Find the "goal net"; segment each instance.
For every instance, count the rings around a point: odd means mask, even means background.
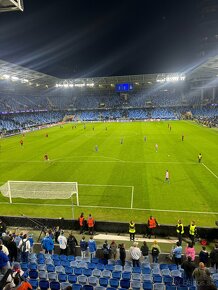
[[[8,197],[11,204],[13,198],[37,199],[68,199],[73,198],[73,195],[76,195],[76,205],[79,205],[78,186],[77,182],[52,182],[30,181],[8,181],[0,187],[0,191],[4,197]]]

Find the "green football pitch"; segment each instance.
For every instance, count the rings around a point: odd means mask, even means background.
[[[72,128],[72,124],[66,124],[62,129],[58,126],[28,133],[25,137],[17,136],[1,139],[0,160],[0,179],[1,185],[9,180],[32,181],[56,181],[65,182],[74,181],[78,182],[80,206],[73,206],[73,211],[76,219],[82,211],[87,217],[90,212],[96,220],[127,221],[132,219],[136,222],[144,223],[151,214],[156,217],[160,224],[175,224],[180,217],[185,225],[194,219],[199,226],[214,226],[218,216],[218,131],[200,126],[193,122],[185,121],[170,121],[172,131],[168,127],[168,122],[139,122],[117,123],[87,123],[85,130],[82,123],[78,124],[76,128]],[[37,199],[14,199],[11,205],[6,197],[0,196],[1,215],[11,215],[15,216],[24,215],[37,217],[72,218],[72,201],[61,199],[55,200]],[[170,182],[165,182],[165,173],[168,169],[170,176]],[[202,153],[202,163],[198,162],[198,153]],[[45,161],[43,157],[47,153],[50,161]],[[24,142],[23,146],[19,145],[22,138]],[[158,144],[158,151],[155,150],[155,144]],[[180,140],[184,133],[184,141]],[[97,144],[98,152],[94,149]],[[44,136],[48,133],[48,137]]]

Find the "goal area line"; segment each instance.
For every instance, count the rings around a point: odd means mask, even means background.
[[[214,215],[218,215],[218,212],[211,212],[193,211],[179,210],[161,209],[143,208],[118,207],[102,206],[86,205],[82,205],[78,206],[74,205],[75,208],[92,208],[107,209],[122,210],[126,210],[145,211],[162,212],[181,213],[185,213],[190,214],[188,213],[197,214]],[[67,207],[72,208],[72,205],[62,204],[47,204],[41,203],[43,204],[37,203],[24,203],[20,202],[11,204],[7,202],[0,202],[0,204],[5,205],[11,205],[9,206],[18,205],[25,205],[42,206],[61,207]]]

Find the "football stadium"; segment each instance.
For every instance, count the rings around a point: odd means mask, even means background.
[[[206,35],[202,40],[212,47],[202,46],[201,57],[183,70],[161,72],[141,73],[105,74],[98,76],[87,71],[79,76],[73,73],[61,78],[55,64],[50,74],[36,62],[32,66],[16,60],[16,55],[10,62],[0,49],[0,206],[1,210],[0,229],[0,289],[38,289],[113,290],[117,289],[150,290],[201,290],[218,289],[218,154],[218,49],[218,33],[210,44]],[[0,12],[25,13],[23,1],[0,0]],[[209,4],[201,0],[201,16],[210,13],[218,13],[218,3]],[[208,28],[203,19],[205,36]],[[169,21],[163,15],[160,21]],[[213,47],[213,53],[205,52]],[[204,275],[200,277],[199,271],[204,271]],[[2,35],[0,18],[0,40]],[[31,62],[27,55],[26,63]],[[21,288],[23,282],[27,288]]]

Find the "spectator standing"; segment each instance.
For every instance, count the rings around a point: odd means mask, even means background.
[[[130,241],[134,241],[135,237],[136,228],[135,227],[135,223],[131,220],[129,224],[129,231],[130,237]]]
[[[4,245],[2,240],[0,238],[0,246],[2,246],[2,251],[8,256],[9,256],[9,252],[7,247]]]
[[[110,249],[111,257],[112,259],[116,260],[117,254],[117,247],[118,249],[116,242],[113,240],[110,245]]]
[[[14,238],[11,236],[7,246],[8,246],[9,256],[10,262],[14,262],[17,261],[17,255],[18,251],[16,243],[14,242]]]
[[[23,238],[20,242],[18,247],[19,247],[21,254],[21,261],[25,263],[29,262],[28,261],[28,257],[30,249],[30,243],[28,239],[27,240],[27,235],[25,234],[24,233]]]
[[[193,273],[193,278],[196,280],[197,290],[205,290],[207,286],[213,284],[211,279],[209,270],[205,267],[204,263],[200,262],[199,265],[199,267],[194,270]]]
[[[210,256],[211,266],[216,268],[217,270],[218,268],[218,243],[216,243],[214,247],[210,253]]]
[[[41,245],[42,243],[42,247],[45,251],[45,254],[50,253],[48,254],[52,254],[52,253],[54,249],[54,243],[52,239],[49,234],[50,233],[46,233],[46,235],[42,240]]]
[[[191,260],[194,261],[195,259],[195,249],[192,242],[188,243],[188,244],[185,250],[185,252],[186,258],[191,257]]]
[[[182,263],[181,268],[184,269],[184,279],[186,283],[187,286],[192,286],[193,284],[193,279],[192,275],[195,268],[195,265],[192,260],[190,256]]]
[[[85,240],[85,238],[83,235],[81,242],[80,240],[81,255],[82,258],[85,258],[87,252],[88,244]]]
[[[199,253],[199,262],[202,262],[206,265],[208,265],[209,259],[209,255],[208,251],[207,251],[205,246],[202,246],[202,249]]]
[[[156,240],[155,239],[151,247],[151,251],[152,259],[153,263],[158,263],[159,256],[161,251],[159,246]]]
[[[63,255],[67,255],[67,240],[65,236],[64,235],[64,231],[61,231],[61,232],[57,240],[58,240],[59,245],[60,249],[60,254]]]
[[[176,246],[173,251],[173,255],[174,255],[175,262],[178,268],[182,263],[182,247],[180,243],[178,242],[177,241]]]
[[[57,226],[54,230],[54,235],[56,244],[57,243],[60,243],[58,241],[58,237],[59,237],[61,232],[59,226]]]
[[[124,269],[125,264],[126,256],[125,244],[123,243],[119,245],[119,251],[121,263],[121,264]]]
[[[136,241],[135,243],[134,241],[133,246],[130,247],[129,252],[131,258],[133,263],[133,267],[137,266],[137,267],[141,266],[139,264],[139,262],[141,255],[141,251],[138,247],[138,243]]]
[[[8,261],[9,261],[8,257],[2,250],[2,246],[0,246],[0,273],[4,275],[7,271],[9,267],[9,265]]]
[[[152,216],[151,215],[149,219],[148,220],[148,224],[147,222],[148,226],[148,237],[150,240],[152,234],[153,235],[154,235],[156,239],[156,235],[155,230],[158,225],[158,223],[156,219]]]
[[[30,253],[34,252],[33,251],[34,241],[32,233],[31,235],[30,233],[28,239],[30,243]]]
[[[149,261],[149,249],[147,245],[146,241],[144,241],[142,246],[141,247],[141,251],[145,261]]]
[[[92,236],[90,236],[90,238],[88,242],[89,254],[90,252],[91,259],[95,257],[97,248],[96,243]]]
[[[184,233],[184,227],[181,221],[182,220],[178,220],[178,223],[176,227],[177,236],[180,244],[182,245],[182,237]]]
[[[104,259],[108,260],[110,256],[110,248],[108,244],[108,242],[106,239],[102,247],[102,249],[104,257]]]
[[[74,235],[73,236],[71,232],[67,240],[68,250],[69,255],[71,255],[75,256],[76,254],[76,246],[78,246],[78,244],[77,240]]]
[[[90,213],[89,216],[87,220],[88,229],[89,233],[89,235],[93,235],[94,230],[94,226],[95,222],[94,219]]]

